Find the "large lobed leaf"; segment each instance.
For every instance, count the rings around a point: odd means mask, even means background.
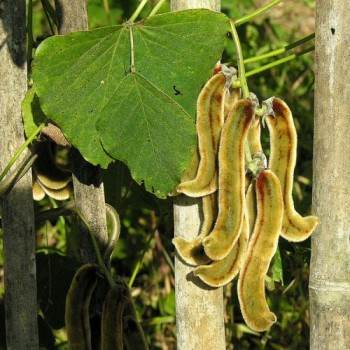
[[[127,164],[134,179],[139,183],[144,182],[147,190],[154,192],[158,197],[165,197],[180,180],[183,171],[191,159],[191,149],[195,144],[195,130],[194,123],[196,99],[202,86],[210,75],[213,67],[220,58],[224,47],[229,20],[225,15],[205,10],[189,10],[180,12],[158,15],[135,24],[127,24],[49,38],[42,43],[36,53],[33,71],[34,86],[44,113],[59,125],[67,138],[90,163],[106,167],[114,159],[122,160]],[[134,59],[135,69],[131,70],[131,55]]]

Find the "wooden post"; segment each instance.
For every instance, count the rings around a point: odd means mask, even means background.
[[[76,150],[73,151],[73,180],[75,200],[76,205],[90,225],[94,233],[102,252],[108,240],[105,207],[104,189],[100,174],[100,168],[92,165],[83,159],[80,153]],[[88,21],[86,5],[86,0],[55,0],[55,2],[59,24],[59,34],[67,34],[74,31],[88,29]],[[85,227],[82,223],[78,222],[79,232],[79,241],[81,245],[80,255],[83,262],[97,262],[95,253],[88,233]]]
[[[311,350],[332,349],[350,349],[350,192],[349,188],[350,178],[350,145],[349,141],[350,129],[350,72],[349,68],[350,46],[349,16],[350,2],[345,0],[336,1],[332,0],[317,0],[316,5],[316,70],[315,103],[314,166],[313,207],[314,213],[320,217],[321,223],[312,237],[312,248],[310,278]]]
[[[224,310],[223,301],[223,292],[222,288],[211,288],[202,283],[191,274],[193,267],[188,266],[176,257],[175,260],[175,281],[176,303],[177,341],[177,350],[207,350],[209,349],[222,350],[226,349],[225,342]],[[174,198],[174,223],[175,237],[180,236],[189,239],[193,239],[198,235],[201,223],[201,200],[190,198],[183,195]],[[171,10],[175,11],[192,8],[208,8],[216,11],[220,11],[220,1],[214,0],[171,0]]]
[[[3,239],[4,249],[5,316],[6,320],[6,341],[8,350],[18,350],[22,349],[35,350],[39,348],[37,317],[37,296],[35,250],[35,231],[31,173],[29,172],[18,182],[12,190],[1,199]],[[21,103],[27,89],[26,38],[26,0],[13,0],[0,2],[0,123],[1,127],[0,150],[0,171],[2,171],[25,140],[21,112]]]

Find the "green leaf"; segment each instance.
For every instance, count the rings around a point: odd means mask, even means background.
[[[229,19],[223,14],[205,10],[189,10],[155,16],[135,24],[127,24],[49,38],[40,45],[36,53],[33,70],[33,80],[44,114],[58,124],[69,141],[80,151],[84,158],[93,164],[105,167],[114,159],[123,160],[130,168],[133,178],[139,183],[144,182],[147,189],[155,192],[157,196],[163,197],[174,188],[191,158],[191,148],[195,145],[194,124],[196,100],[202,86],[212,73],[213,66],[221,57],[229,27]],[[133,57],[136,74],[132,74],[131,63]],[[98,119],[98,132],[95,125]],[[100,139],[107,152],[103,149]]]
[[[283,276],[283,269],[281,256],[279,248],[278,248],[275,255],[272,267],[273,281],[280,283],[281,283],[282,287],[284,285]]]
[[[35,92],[35,88],[31,88],[33,89],[28,90],[22,102],[22,112],[24,124],[25,133],[28,138],[36,131],[38,126],[43,123],[47,120],[46,116],[41,109],[39,99]]]
[[[163,196],[180,182],[180,175],[186,167],[188,160],[188,151],[195,142],[196,135],[193,125],[193,121],[184,109],[144,78],[136,74],[130,74],[124,78],[119,87],[112,96],[107,108],[102,110],[97,125],[105,149],[113,158],[122,160],[129,168],[136,182],[144,182],[147,190],[154,193],[158,196]],[[109,113],[111,109],[115,112],[114,116]],[[115,131],[110,134],[110,130]]]
[[[145,77],[161,90],[182,106],[191,116],[195,116],[196,99],[202,87],[212,73],[214,65],[220,60],[225,46],[227,33],[230,29],[229,20],[224,14],[202,9],[203,10],[189,10],[155,16],[145,20],[143,25],[134,26],[133,32],[135,47],[135,61],[136,71]]]
[[[58,124],[66,137],[81,153],[85,159],[95,165],[99,164],[104,168],[112,161],[103,150],[95,127],[95,123],[104,103],[106,92],[113,88],[109,83],[114,84],[114,80],[119,81],[125,76],[123,59],[128,63],[129,47],[127,34],[122,25],[92,31],[78,32],[64,36],[55,36],[44,41],[37,49],[33,69],[33,79],[35,88],[40,100],[42,108],[47,117]]]

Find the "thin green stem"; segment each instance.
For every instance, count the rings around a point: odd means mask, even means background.
[[[58,23],[57,20],[56,11],[55,9],[50,2],[51,1],[46,0],[42,0],[42,5],[45,9],[55,25],[56,27]]]
[[[36,225],[41,223],[46,220],[53,220],[57,218],[57,217],[75,214],[79,218],[86,228],[90,236],[95,252],[97,258],[98,264],[110,285],[112,287],[116,285],[115,281],[107,268],[101,253],[95,236],[92,230],[90,225],[83,216],[79,209],[76,206],[74,201],[69,201],[62,206],[57,208],[50,209],[42,212],[36,215],[35,219]],[[119,237],[120,230],[120,226],[119,217],[116,211],[110,206],[106,205],[106,212],[114,221],[112,224],[112,229],[111,238],[114,242],[109,242],[107,249],[114,247]],[[108,260],[111,252],[110,249],[107,253],[106,261]]]
[[[315,37],[315,33],[312,34],[307,36],[301,39],[282,48],[257,56],[246,59],[244,61],[245,64],[251,63],[268,58],[281,54],[293,49],[298,46],[311,40]]]
[[[235,45],[237,53],[238,76],[239,79],[241,84],[242,93],[244,98],[249,98],[250,94],[247,82],[245,75],[245,70],[244,61],[243,57],[242,50],[238,34],[234,24],[233,21],[230,21],[232,35]],[[245,155],[245,159],[247,163],[251,162],[252,158],[251,153],[248,142],[245,142],[244,149]]]
[[[139,15],[142,10],[148,1],[149,0],[142,0],[141,2],[131,17],[130,16],[129,22],[134,22]]]
[[[50,8],[51,4],[49,4],[47,0],[43,0],[41,1],[43,8],[44,12],[50,28],[52,35],[56,35],[57,33],[57,23],[50,13],[51,9]],[[54,28],[53,24],[52,26],[52,21],[54,22],[56,27]]]
[[[175,268],[174,264],[171,259],[168,253],[164,247],[163,246],[162,244],[161,248],[165,258],[174,276],[175,274]]]
[[[111,25],[112,22],[111,17],[111,13],[108,0],[103,0],[103,5],[107,20],[109,25]]]
[[[242,17],[233,22],[236,27],[242,24],[252,20],[259,16],[270,9],[271,8],[277,5],[284,0],[274,0],[270,2],[256,11],[248,15]]]
[[[152,17],[152,16],[156,15],[161,7],[167,0],[159,0],[155,7],[152,10],[148,16],[148,17]]]
[[[287,62],[292,60],[299,56],[303,55],[314,50],[315,47],[313,46],[288,56],[281,59],[268,64],[262,66],[256,69],[249,71],[245,74],[245,77],[249,77],[262,72],[271,68]]]
[[[12,166],[16,161],[22,153],[28,146],[36,137],[44,126],[44,123],[43,123],[39,125],[39,126],[35,131],[26,141],[15,154],[3,171],[0,175],[0,182],[1,182],[9,171]]]
[[[286,48],[282,48],[257,56],[248,58],[244,60],[244,63],[247,64],[255,62],[268,58],[273,57],[286,52]]]
[[[29,151],[27,155],[23,158],[19,165],[16,167],[14,171],[7,175],[5,179],[4,180],[0,182],[0,198],[14,187],[14,186],[27,172],[32,166],[37,157],[37,154]]]
[[[313,33],[297,41],[286,46],[286,51],[290,50],[311,40],[315,38],[315,33]]]
[[[88,230],[90,236],[95,252],[99,267],[100,267],[109,284],[112,288],[116,286],[116,284],[111,274],[108,270],[105,264],[102,256],[95,236],[92,230],[90,225],[84,217],[78,208],[77,209],[75,205],[69,208],[69,209],[76,214]]]
[[[232,36],[235,44],[237,53],[238,77],[240,80],[244,99],[245,98],[249,98],[250,95],[249,90],[246,79],[245,69],[243,56],[240,42],[237,31],[232,20],[230,22],[232,32]]]
[[[147,243],[143,251],[141,256],[136,265],[134,269],[131,277],[128,284],[128,287],[131,288],[138,273],[141,267],[144,256],[148,249],[151,241],[153,239],[153,235],[152,235],[147,242]]]

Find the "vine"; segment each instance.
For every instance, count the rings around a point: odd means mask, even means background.
[[[252,310],[246,301],[252,293],[248,281],[258,284],[260,307],[265,308],[265,293],[262,289],[266,272],[265,265],[270,262],[276,250],[275,243],[270,251],[261,254],[265,270],[257,283],[253,274],[259,267],[250,267],[244,261],[249,232],[259,242],[264,240],[266,227],[258,224],[263,222],[274,198],[278,198],[273,210],[280,220],[273,223],[276,240],[282,229],[282,236],[289,239],[290,222],[302,232],[301,226],[308,221],[306,233],[293,240],[303,240],[311,234],[318,222],[316,217],[301,218],[291,205],[291,172],[287,186],[282,181],[272,156],[269,165],[272,171],[266,170],[266,158],[262,152],[252,152],[248,135],[255,118],[266,121],[270,129],[272,121],[280,111],[277,106],[280,100],[272,100],[273,107],[259,104],[249,90],[248,78],[261,72],[294,59],[313,50],[312,46],[250,71],[246,69],[246,65],[286,53],[314,39],[314,34],[266,54],[244,59],[237,27],[255,18],[282,1],[275,0],[249,15],[233,21],[224,15],[204,10],[190,10],[179,13],[156,15],[166,0],[160,0],[144,20],[135,23],[148,1],[143,0],[128,21],[122,25],[46,39],[37,49],[34,60],[32,97],[38,98],[45,117],[12,159],[0,175],[0,196],[4,195],[32,165],[35,159],[35,146],[32,154],[26,157],[13,173],[9,174],[11,167],[29,145],[40,138],[39,134],[47,121],[54,120],[69,140],[92,164],[106,167],[115,160],[125,161],[134,179],[160,198],[164,198],[176,188],[178,192],[189,193],[181,190],[181,177],[190,162],[196,138],[202,136],[202,131],[194,130],[195,101],[203,84],[212,72],[213,64],[221,56],[229,26],[237,55],[238,77],[226,86],[226,78],[221,84],[220,117],[224,122],[219,125],[220,149],[226,151],[219,157],[217,149],[210,161],[213,172],[219,174],[218,178],[208,175],[215,183],[212,193],[200,192],[200,197],[211,196],[218,189],[227,188],[227,199],[220,193],[207,199],[218,204],[218,214],[213,206],[203,213],[210,227],[191,247],[185,245],[193,242],[173,241],[185,260],[197,265],[194,274],[213,287],[230,282],[242,269],[251,277],[239,277],[239,294],[243,315],[251,328],[259,331],[268,329],[276,319],[265,310],[270,320],[262,327],[258,320],[251,321]],[[107,280],[111,290],[117,286],[106,263],[118,239],[119,231],[113,231],[107,251],[102,254],[90,226],[73,202],[68,202],[58,209],[41,215],[64,215],[72,212],[84,223],[92,240],[100,271]],[[259,218],[249,217],[244,190],[245,180],[242,176],[234,181],[226,181],[233,174],[223,171],[229,162],[232,147],[237,150],[236,173],[243,174],[247,171],[251,187],[255,184],[258,197]],[[231,94],[233,89],[241,90],[243,97],[233,103],[226,112],[223,84]],[[32,61],[33,38],[31,32],[32,12],[28,14],[29,32],[28,61]],[[42,1],[52,32],[55,32],[52,9],[47,1]],[[145,252],[150,243],[150,238],[129,282],[131,288]],[[218,95],[215,89],[210,100],[202,99],[210,109]],[[227,212],[227,203],[238,198],[232,214]],[[279,186],[286,186],[289,197],[281,196]],[[234,225],[226,226],[230,214],[236,215]],[[282,216],[282,207],[289,206],[289,217]],[[213,47],[213,53],[209,58],[206,50],[208,44]],[[253,255],[253,243],[248,243],[248,254]],[[185,60],[185,54],[191,50],[196,53]],[[134,133],[136,128],[139,137],[132,139],[130,129]],[[286,142],[286,147],[294,153],[294,146]],[[251,222],[258,222],[252,234]],[[294,164],[286,164],[290,171],[294,169]],[[224,70],[223,65],[220,73],[213,76],[217,79]],[[273,184],[272,195],[267,191]],[[271,202],[263,202],[264,195]],[[194,43],[194,33],[199,37]],[[192,28],[187,36],[189,23]],[[56,63],[58,52],[61,60]],[[213,221],[216,216],[219,227]],[[289,128],[295,128],[290,121]],[[183,42],[175,42],[183,37]],[[178,57],[174,53],[180,50]],[[146,153],[146,160],[141,157]]]

